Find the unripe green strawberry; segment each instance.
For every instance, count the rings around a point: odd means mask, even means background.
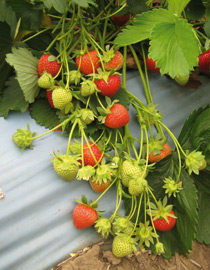
[[[182,86],[186,85],[189,80],[189,75],[185,76],[177,75],[178,76],[174,76],[176,77],[174,78],[177,83]]]
[[[58,87],[54,89],[52,93],[52,99],[54,107],[61,110],[65,108],[65,106],[69,104],[70,103],[72,99],[72,95],[70,91],[65,89],[61,87]]]
[[[124,236],[115,236],[113,241],[112,248],[113,255],[118,258],[121,258],[127,256],[132,253],[132,252],[136,250],[135,246],[135,242],[134,239],[126,235],[122,235]]]
[[[130,179],[134,176],[141,177],[143,173],[143,171],[141,167],[134,161],[128,160],[124,160],[122,164],[120,174],[121,172],[121,180],[123,185],[127,187],[128,187]]]
[[[38,82],[39,87],[44,88],[52,88],[50,87],[54,86],[54,80],[51,74],[50,74],[46,72],[44,72],[39,79]]]
[[[80,163],[76,160],[78,159],[77,156],[69,155],[64,155],[58,154],[60,155],[54,155],[54,159],[52,160],[55,172],[64,180],[67,181],[73,181],[75,178],[77,174],[79,167]]]
[[[147,181],[144,179],[138,178],[140,177],[136,177],[132,179],[129,182],[128,191],[129,189],[129,194],[132,195],[137,196],[144,192],[146,189],[148,185]]]
[[[89,124],[93,122],[94,120],[94,113],[89,109],[81,109],[79,113],[80,113],[80,118],[84,123],[88,125]]]
[[[87,80],[81,83],[81,95],[85,97],[89,96],[93,94],[97,91],[98,91],[97,88],[96,84],[92,81],[91,80]]]
[[[72,154],[77,155],[81,154],[81,143],[79,141],[75,140],[72,144],[71,142],[69,149]]]

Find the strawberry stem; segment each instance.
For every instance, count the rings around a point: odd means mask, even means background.
[[[140,198],[138,206],[137,214],[135,222],[134,227],[130,235],[129,236],[129,237],[133,237],[132,236],[135,231],[138,221],[140,213],[141,204],[142,202],[142,198],[144,193],[142,193],[140,197]]]

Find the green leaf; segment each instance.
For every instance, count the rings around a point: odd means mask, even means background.
[[[55,10],[62,14],[66,13],[65,12],[67,7],[66,2],[65,0],[43,0],[44,3],[47,8],[50,9],[53,7]]]
[[[26,30],[36,30],[40,27],[43,17],[43,11],[38,9],[37,8],[35,4],[32,4],[26,1],[7,0],[8,5],[10,5],[15,12],[18,18],[21,18],[21,23],[20,28]]]
[[[197,226],[198,213],[197,212],[198,203],[197,202],[197,190],[194,184],[193,180],[185,170],[182,170],[180,179],[181,178],[183,185],[183,189],[177,195],[177,199],[174,199],[173,203],[175,210],[175,211],[177,218],[176,226],[177,230],[182,253],[185,255],[192,249],[192,244],[195,238]],[[178,167],[177,164],[176,167]]]
[[[59,121],[59,119],[57,115],[56,114],[56,110],[55,110],[52,108],[50,106],[47,100],[45,99],[41,99],[37,100],[32,104],[30,106],[30,112],[31,116],[37,123],[46,128],[52,129],[53,128],[58,125]]]
[[[187,6],[185,10],[185,12],[187,19],[194,20],[199,20],[204,16],[205,12],[205,7],[202,1],[203,0],[191,0]]]
[[[182,12],[186,6],[190,1],[191,0],[168,0],[168,9],[171,14],[175,14],[179,16],[180,16]]]
[[[172,78],[178,75],[187,76],[193,69],[198,63],[198,57],[200,53],[199,49],[198,42],[193,32],[192,25],[188,24],[186,20],[181,19],[177,19],[174,23],[166,22],[156,24],[152,31],[150,45],[150,49],[149,57],[157,61],[156,66],[160,68],[160,74],[168,74]]]
[[[12,49],[12,53],[7,54],[6,57],[6,61],[12,66],[13,66],[17,74],[17,79],[24,94],[25,98],[25,100],[29,102],[30,103],[34,102],[35,98],[39,93],[40,89],[37,83],[38,79],[38,59],[33,56],[29,50],[25,48],[21,48],[17,49],[13,47]]]
[[[205,22],[204,27],[205,32],[208,38],[210,38],[210,21],[209,20]]]
[[[21,111],[22,113],[25,112],[28,106],[28,103],[25,101],[23,93],[20,87],[18,82],[15,78],[14,76],[12,77],[9,78],[9,79],[5,84],[6,87],[4,93],[3,97],[0,100],[0,116],[3,116],[5,119],[10,111]]]
[[[149,38],[150,38],[153,27],[158,23],[163,22],[173,22],[175,17],[171,15],[167,10],[163,9],[154,9],[154,10],[143,13],[140,15],[136,15],[136,17],[135,17],[132,25],[129,25],[125,28],[118,35],[113,42],[115,44],[122,46],[133,44]]]
[[[193,125],[192,131],[191,132],[191,136],[190,138],[192,142],[194,148],[197,149],[201,150],[205,156],[206,155],[210,160],[210,108],[207,108],[197,117]]]
[[[5,82],[8,78],[11,73],[12,69],[12,67],[8,65],[5,61],[5,55],[11,51],[12,43],[12,39],[10,34],[10,30],[11,30],[9,26],[6,22],[0,22],[0,34],[1,32],[0,39],[0,72],[1,76],[0,85],[0,96],[3,91]]]
[[[134,15],[139,14],[148,10],[148,6],[146,4],[144,0],[127,0],[127,4],[129,9],[129,12]]]
[[[198,220],[197,231],[196,240],[201,243],[204,243],[208,245],[210,244],[210,215],[207,214],[210,212],[210,173],[201,171],[198,175],[193,174],[192,176],[194,179],[196,186],[198,190]]]
[[[123,87],[120,87],[116,94],[112,97],[112,101],[114,100],[118,100],[118,103],[122,104],[128,111],[130,103],[129,97],[126,91]]]
[[[96,6],[98,5],[95,3],[95,0],[72,0],[72,2],[84,8],[88,8],[90,4]]]
[[[204,109],[202,108],[197,109],[199,110],[194,110],[185,121],[184,125],[183,125],[182,129],[178,138],[178,140],[184,150],[188,150],[193,151],[194,149],[190,140],[190,136],[193,125],[197,117],[202,113]]]
[[[15,13],[12,9],[11,7],[7,6],[7,4],[3,1],[1,1],[0,4],[0,20],[1,22],[5,22],[10,26],[11,30],[10,35],[11,33],[11,38],[14,39],[17,23],[17,19]]]

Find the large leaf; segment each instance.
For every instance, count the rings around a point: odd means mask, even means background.
[[[198,202],[199,205],[198,210],[198,220],[197,231],[196,240],[200,242],[201,243],[210,244],[210,215],[208,214],[210,211],[210,173],[206,172],[200,172],[199,175],[192,174],[192,178],[193,177],[198,190],[198,197],[199,195]]]
[[[197,109],[199,110],[194,110],[185,121],[184,125],[182,129],[178,138],[178,140],[184,150],[188,150],[193,151],[194,149],[190,140],[191,131],[193,127],[193,125],[197,117],[202,113],[204,109],[202,108]]]
[[[8,0],[7,1],[7,2],[12,8],[15,12],[18,18],[21,18],[21,23],[20,27],[21,29],[30,30],[36,30],[40,27],[43,17],[43,11],[38,9],[37,9],[35,5],[30,3],[26,1]]]
[[[10,30],[11,38],[14,39],[17,23],[17,21],[15,13],[12,9],[11,7],[7,6],[5,2],[3,1],[1,1],[0,4],[0,20],[1,22],[5,22],[10,26],[11,32]],[[2,34],[2,31],[1,32]]]
[[[55,10],[62,14],[64,14],[66,10],[67,4],[66,6],[66,1],[64,0],[43,0],[44,3],[47,8],[49,9],[53,7]]]
[[[186,6],[190,1],[191,0],[167,0],[168,2],[168,9],[171,14],[177,14],[179,17]]]
[[[175,17],[171,15],[167,10],[163,9],[154,9],[153,11],[149,11],[136,16],[132,25],[129,25],[119,33],[115,40],[114,39],[114,44],[116,44],[120,46],[123,46],[133,44],[149,38],[150,38],[151,33],[153,28],[157,23],[164,22],[173,22]]]
[[[37,96],[40,90],[40,89],[37,83],[38,79],[38,59],[33,56],[29,50],[25,48],[21,48],[17,49],[13,47],[12,49],[12,53],[7,54],[6,56],[6,60],[10,65],[14,67],[17,74],[17,79],[24,94],[25,98],[25,100],[29,102],[30,103],[34,102],[35,97]]]
[[[185,12],[186,15],[188,19],[193,20],[199,20],[204,16],[205,12],[205,7],[202,0],[191,0],[187,6]]]
[[[178,19],[174,22],[165,22],[156,24],[152,31],[150,45],[150,50],[149,57],[157,61],[156,67],[160,67],[160,73],[169,75],[173,78],[178,75],[185,76],[189,74],[198,63],[198,57],[200,53],[199,49],[198,42],[193,32],[192,25],[188,24],[186,20]]]
[[[186,254],[187,256],[188,251],[192,249],[192,244],[195,238],[197,226],[197,221],[198,217],[197,208],[198,207],[197,200],[197,190],[194,184],[193,180],[185,170],[182,170],[181,177],[182,182],[183,184],[183,188],[181,192],[177,194],[177,199],[174,199],[173,203],[175,208],[175,210],[177,217],[177,221],[176,226],[178,234],[179,241],[181,245],[181,250],[185,256]]]
[[[47,100],[45,99],[40,99],[30,105],[30,113],[32,118],[36,120],[36,122],[42,126],[46,126],[44,127],[47,128],[51,129],[58,125],[59,121],[59,119],[57,115],[56,114],[56,110],[50,107],[50,106]]]
[[[191,140],[194,148],[197,149],[201,150],[207,157],[210,161],[210,108],[207,108],[197,117],[193,125],[193,127],[191,133]]]
[[[4,93],[3,97],[0,100],[0,116],[4,116],[6,118],[10,110],[17,111],[25,112],[28,106],[28,104],[25,100],[23,93],[20,87],[18,81],[14,78],[16,77],[11,77],[5,84],[6,87]]]

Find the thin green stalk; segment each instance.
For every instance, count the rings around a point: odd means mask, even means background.
[[[122,86],[125,90],[126,88],[126,67],[127,53],[127,46],[124,46],[123,51],[123,56],[124,60],[123,63],[123,67],[122,71],[123,69],[122,78]]]
[[[131,237],[135,231],[138,221],[139,217],[140,211],[142,200],[143,194],[145,193],[142,193],[140,197],[140,199],[138,207],[136,219],[133,230],[132,231],[129,237]]]
[[[32,39],[37,36],[43,33],[52,28],[53,27],[50,27],[46,28],[29,37],[21,41],[24,43],[30,40],[31,39]]]
[[[76,119],[73,124],[71,128],[70,134],[69,135],[67,147],[66,156],[68,156],[70,151],[70,145],[73,133],[73,132],[75,128],[78,123],[78,120]]]

